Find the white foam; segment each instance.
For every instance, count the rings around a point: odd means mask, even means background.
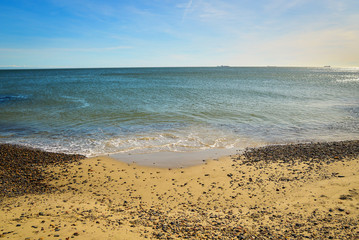
[[[353,78],[355,79],[344,79],[336,80],[336,82],[341,83],[346,83],[355,82],[359,82],[359,78],[357,79]]]
[[[255,144],[254,142],[230,132],[223,131],[218,129],[205,129],[182,129],[181,131],[159,132],[153,132],[141,134],[125,136],[115,136],[110,138],[96,139],[96,146],[92,149],[91,156],[107,154],[125,154],[123,153],[132,154],[146,154],[160,152],[193,152],[214,149],[227,149],[247,147]]]
[[[73,102],[77,104],[78,104],[78,108],[85,108],[90,106],[90,105],[85,99],[71,96],[62,96],[62,98],[64,98]]]

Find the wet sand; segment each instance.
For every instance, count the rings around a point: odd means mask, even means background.
[[[0,238],[9,239],[271,239],[356,239],[359,234],[359,141],[348,141],[344,142],[274,146],[247,150],[241,155],[234,155],[214,160],[207,161],[200,165],[184,168],[154,168],[125,163],[106,157],[100,157],[85,159],[77,155],[68,157],[47,153],[5,145],[1,145],[0,181],[2,189],[0,197]],[[13,162],[4,164],[4,160]],[[28,161],[20,161],[25,157]],[[24,169],[17,173],[16,169]]]

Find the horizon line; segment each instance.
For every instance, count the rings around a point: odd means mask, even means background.
[[[263,68],[265,67],[270,68],[277,68],[275,67],[282,68],[359,68],[359,66],[332,66],[328,65],[318,66],[311,66],[289,65],[250,65],[246,66],[244,65],[240,66],[228,65],[218,65],[214,66],[150,66],[146,67],[142,66],[131,66],[133,67],[126,66],[98,67],[78,67],[62,66],[40,67],[30,66],[32,67],[24,66],[0,66],[0,70],[53,70],[60,69],[58,70],[64,69],[62,70],[71,69],[111,69],[118,68],[116,69],[137,68],[248,68],[252,67],[254,68],[258,67]]]

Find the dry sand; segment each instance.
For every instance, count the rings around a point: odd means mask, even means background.
[[[181,169],[153,168],[124,163],[107,157],[99,157],[86,159],[64,165],[47,167],[45,171],[53,176],[50,183],[60,190],[51,193],[25,194],[21,196],[3,198],[0,202],[0,238],[11,239],[155,239],[303,239],[355,239],[359,234],[359,157],[315,161],[299,159],[288,161],[278,160],[269,162],[265,158],[254,160],[249,156],[230,156],[215,160],[207,161],[201,165]]]

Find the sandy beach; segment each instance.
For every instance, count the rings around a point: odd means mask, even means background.
[[[125,163],[106,157],[85,158],[77,155],[72,156],[47,153],[8,145],[1,145],[0,179],[1,183],[0,208],[0,238],[7,239],[184,239],[358,239],[359,233],[359,141],[345,141],[347,142],[320,143],[274,146],[247,150],[241,154],[205,161],[200,165],[183,168],[154,168]]]

